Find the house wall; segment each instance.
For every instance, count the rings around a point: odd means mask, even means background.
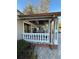
[[[23,21],[22,21],[18,19],[17,22],[17,39],[22,39],[23,27]]]
[[[37,26],[25,20],[19,20],[19,17],[17,17],[17,37],[18,41],[20,39],[22,39],[22,34],[24,31],[24,23],[26,23],[30,25],[32,25],[32,27],[37,27]],[[20,13],[16,13],[19,15],[20,15]],[[30,30],[31,30],[31,29],[30,28]]]
[[[22,39],[23,27],[23,21],[19,20],[19,17],[17,16],[17,37],[18,41],[20,39]],[[22,14],[18,11],[17,10],[17,15],[20,15]]]

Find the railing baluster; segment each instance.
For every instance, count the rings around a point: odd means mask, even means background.
[[[26,40],[27,37],[24,33],[24,37]]]
[[[24,39],[27,39],[27,35],[24,34]]]
[[[40,36],[40,42],[41,40],[41,34],[39,34]]]
[[[25,40],[30,42],[30,41],[43,43],[50,43],[49,40],[49,33],[23,33],[23,39],[25,39]]]
[[[40,34],[39,36],[39,42],[40,40]]]
[[[41,35],[41,42],[42,40],[42,33]]]

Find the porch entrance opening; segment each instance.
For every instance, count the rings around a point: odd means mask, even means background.
[[[24,33],[30,33],[31,32],[30,28],[31,29],[30,25],[26,23],[24,23]]]
[[[48,33],[48,19],[47,21],[45,20],[41,20],[37,21],[29,21],[32,23],[37,26],[35,27],[35,29],[33,25],[32,27],[34,28],[30,29],[32,30],[32,33]]]

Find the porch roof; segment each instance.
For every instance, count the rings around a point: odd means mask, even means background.
[[[56,17],[61,16],[61,12],[53,12],[49,13],[44,13],[36,14],[24,15],[18,15],[18,18],[19,16],[21,20],[25,20],[34,19],[50,19]]]

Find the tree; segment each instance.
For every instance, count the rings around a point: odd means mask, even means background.
[[[49,12],[49,10],[50,0],[41,0],[40,5],[41,12]]]
[[[33,7],[30,3],[25,9],[23,13],[26,14],[33,14]]]
[[[50,5],[50,0],[39,0],[35,5],[31,5],[33,4],[31,0],[29,0],[29,5],[27,7],[25,7],[25,9],[24,9],[24,14],[32,14],[32,13],[46,13],[49,12],[49,5]],[[36,6],[35,6],[36,5]]]

